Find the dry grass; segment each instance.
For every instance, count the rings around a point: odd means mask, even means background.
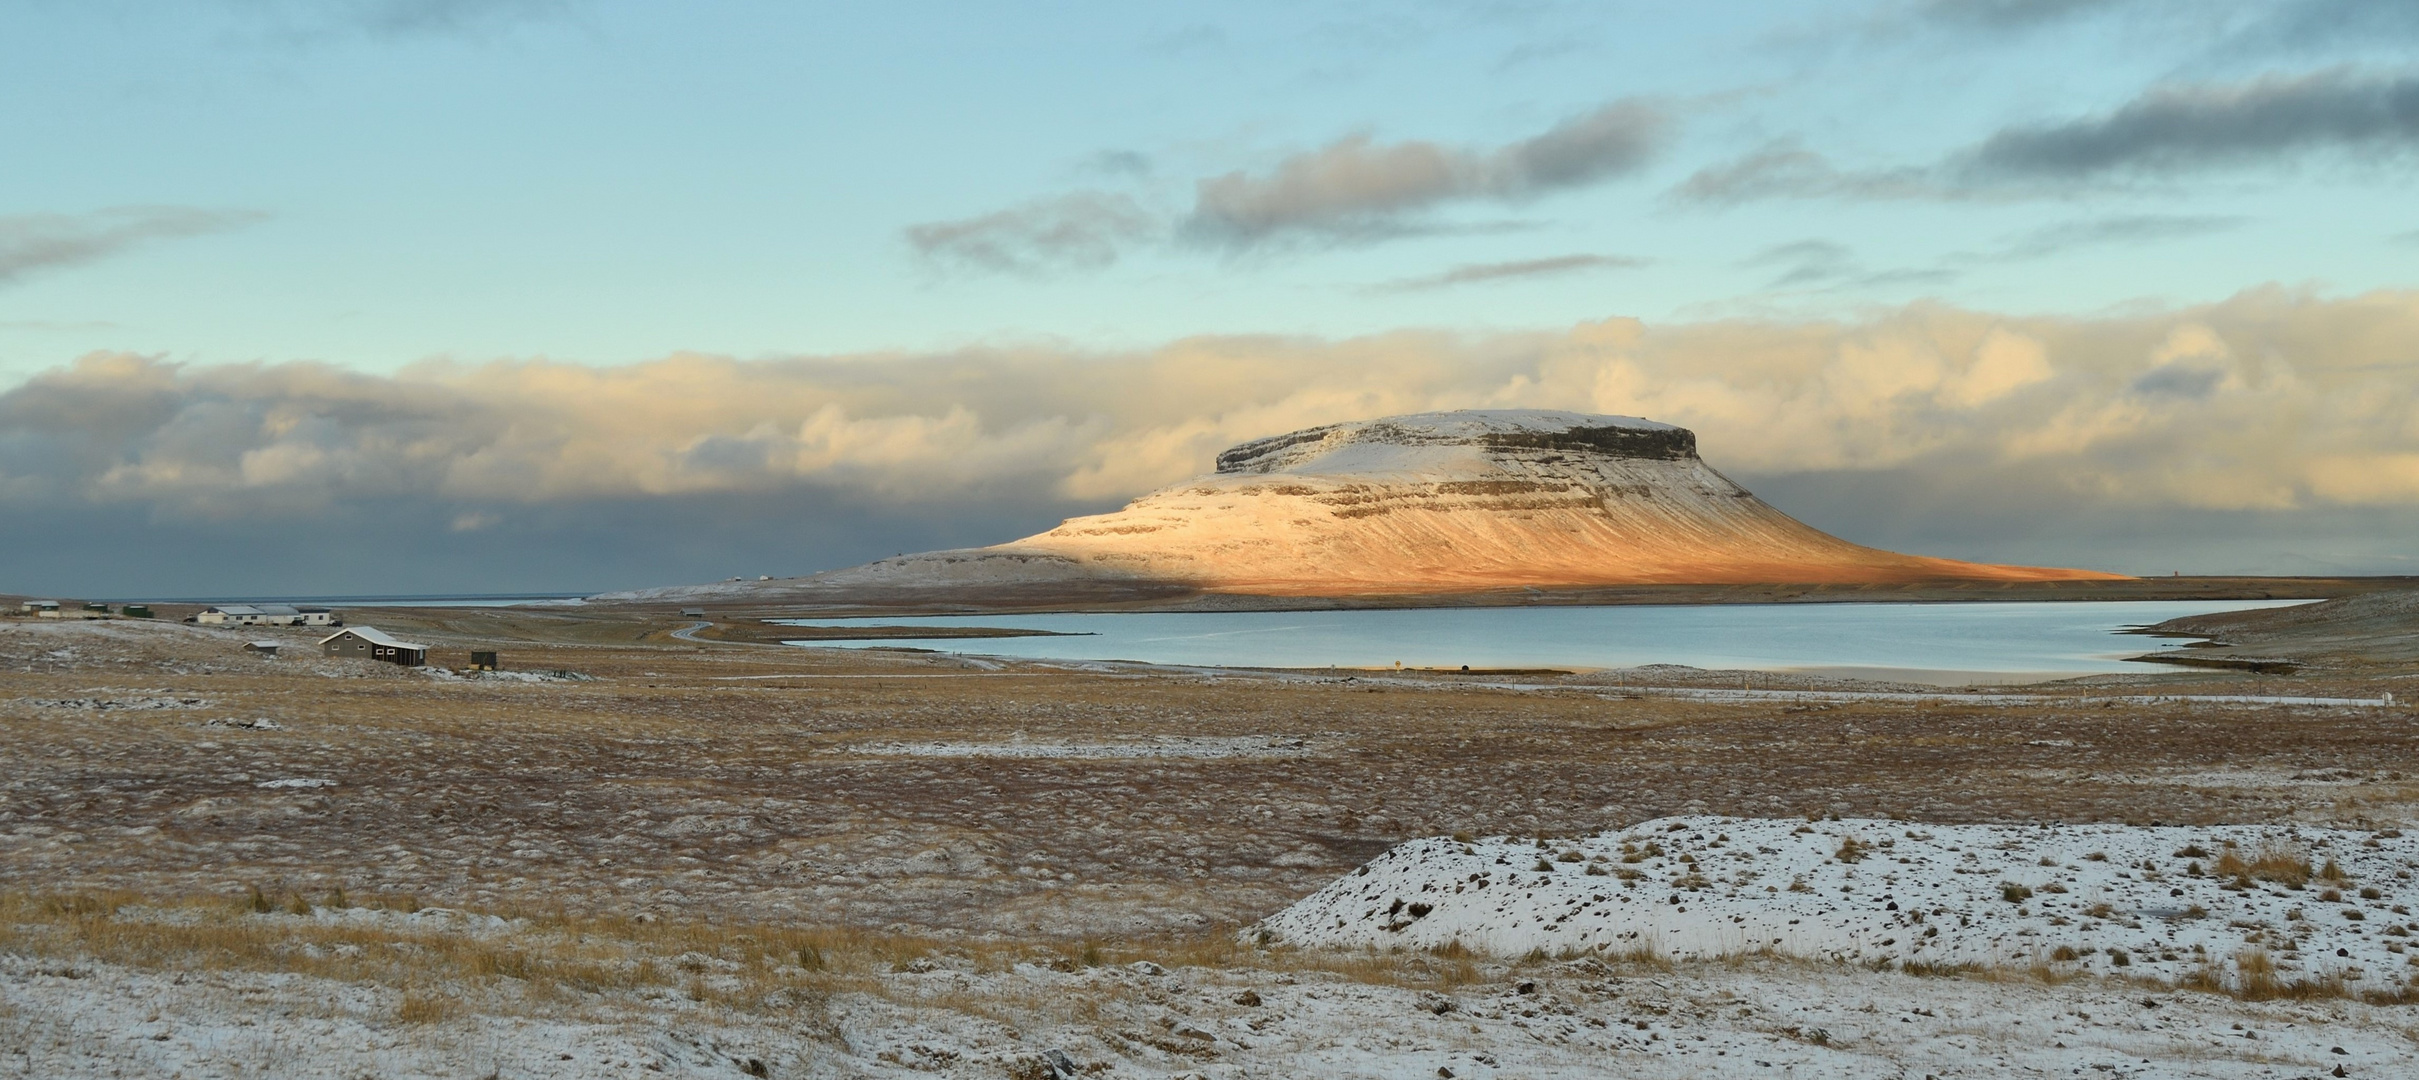
[[[1097,1023],[1108,990],[977,998],[901,971],[997,971],[1025,963],[1081,970],[1150,961],[1230,983],[1286,973],[1449,993],[1502,980],[1672,970],[1654,951],[1502,962],[1457,949],[1352,952],[1255,947],[1227,930],[1311,891],[1398,840],[1430,834],[1564,836],[1669,813],[1822,813],[1931,820],[2263,821],[2308,811],[2306,788],[2169,782],[2262,759],[2359,769],[2419,753],[2419,732],[2403,717],[2348,710],[2295,717],[2177,704],[2025,709],[1851,701],[1800,717],[1772,708],[1605,696],[1585,685],[1545,692],[1083,675],[1023,670],[982,678],[944,658],[643,644],[600,621],[511,651],[516,665],[582,669],[598,680],[566,685],[448,682],[381,672],[325,679],[302,664],[210,668],[214,655],[102,657],[72,669],[0,654],[18,703],[0,700],[0,731],[20,753],[14,828],[79,833],[80,842],[12,847],[0,881],[58,883],[73,894],[0,896],[0,949],[165,970],[296,971],[377,987],[396,1020],[442,1025],[465,1014],[579,1010],[635,997],[691,1001],[808,1024],[843,993],[1027,1024],[1034,1015]],[[1312,736],[1311,753],[1202,767],[1185,761],[900,759],[867,750],[890,742],[993,742],[1009,731],[1073,742],[1196,734]],[[35,709],[31,698],[91,696],[95,685],[190,688],[185,672],[208,674],[208,713],[90,714]],[[2215,873],[2355,891],[2297,852],[2226,852]],[[2046,771],[2036,737],[2125,748],[2129,782]],[[433,613],[461,645],[538,633],[550,616]],[[522,920],[509,934],[329,910],[411,912],[422,902]],[[2349,994],[2348,988],[2271,976],[2239,986],[2222,966],[2206,988],[2239,997]],[[1903,974],[2020,983],[2074,972],[1916,962]],[[239,895],[159,899],[111,888],[258,879]],[[326,775],[336,788],[276,791],[229,778],[236,767],[259,779]],[[2358,784],[2369,815],[2396,799],[2419,803],[2419,786]],[[276,731],[202,730],[202,716],[275,716]],[[1723,963],[1838,965],[1747,953]],[[1884,857],[1857,841],[1834,854]]]
[[[626,991],[668,990],[737,1010],[790,1009],[846,991],[983,1014],[991,1008],[981,1001],[918,996],[888,975],[940,967],[994,974],[1024,962],[1067,970],[1148,963],[1177,968],[1328,975],[1363,984],[1449,991],[1499,977],[1459,945],[1424,951],[1353,951],[1250,947],[1230,927],[1196,935],[1080,940],[966,941],[856,929],[586,916],[555,912],[498,911],[515,922],[507,932],[480,931],[447,921],[293,916],[282,903],[260,913],[250,893],[232,903],[220,897],[161,900],[119,893],[0,895],[0,949],[26,954],[86,959],[153,971],[288,972],[395,988],[401,995],[397,1018],[412,1023],[438,1022],[458,1014],[465,1004],[443,986],[495,1006],[484,991],[510,987],[515,1001],[544,1003]],[[406,898],[360,897],[354,903],[364,911],[403,914],[417,906]],[[1640,956],[1607,958],[1634,967],[1661,961]]]
[[[2281,844],[2266,844],[2247,858],[2234,848],[2229,847],[2220,855],[2214,867],[2217,876],[2248,880],[2266,881],[2297,888],[2305,886],[2314,876],[2306,851],[2296,846]],[[2336,879],[2341,880],[2341,870],[2335,870]],[[2331,861],[2328,869],[2335,869]]]
[[[411,1024],[432,1023],[450,1019],[462,1012],[460,1002],[453,998],[442,994],[413,991],[407,991],[403,995],[396,1011],[396,1018],[403,1023]]]
[[[2268,953],[2255,947],[2234,954],[2234,971],[2230,974],[2223,963],[2212,959],[2176,982],[2177,988],[2218,994],[2244,1001],[2300,1001],[2355,1000],[2382,1006],[2419,1004],[2419,988],[2404,983],[2388,988],[2353,989],[2341,973],[2327,972],[2287,980]]]
[[[491,987],[508,982],[533,999],[654,987],[708,988],[727,1005],[754,1008],[773,989],[823,990],[849,977],[885,972],[933,950],[933,942],[911,937],[844,930],[520,914],[509,933],[482,933],[440,923],[313,918],[254,911],[249,897],[233,905],[217,898],[145,902],[121,895],[0,896],[0,947],[27,954],[72,955],[146,970],[288,972],[396,987],[404,993],[398,1016],[416,1022],[441,1020],[460,1004],[424,986]],[[372,910],[400,911],[399,907],[364,905]],[[977,949],[997,966],[1002,958]]]
[[[1923,819],[2254,821],[2300,810],[2306,789],[2158,781],[2268,759],[2355,770],[2419,753],[2419,735],[2403,720],[2353,709],[2294,718],[2190,705],[2010,708],[1872,701],[1825,706],[1820,724],[1770,707],[1605,697],[1596,683],[1520,694],[1437,678],[1432,686],[1092,675],[1025,668],[978,672],[944,656],[647,643],[661,625],[608,613],[382,612],[380,622],[457,647],[505,641],[513,667],[581,669],[595,681],[557,684],[451,680],[230,657],[233,643],[182,632],[139,647],[82,643],[72,664],[0,640],[0,731],[20,752],[18,827],[81,834],[76,845],[22,844],[10,850],[0,880],[153,889],[168,881],[261,880],[268,905],[324,907],[375,890],[485,910],[539,898],[580,910],[748,920],[778,909],[815,922],[1016,937],[1145,934],[1207,918],[1237,925],[1284,905],[1404,838],[1452,833],[1563,837],[1668,813],[1903,815]],[[1196,735],[1211,728],[1238,736],[1311,737],[1304,753],[1207,768],[1169,760],[902,758],[873,751],[886,743],[996,742],[1007,732],[1070,743]],[[2127,781],[2043,772],[2037,737],[2127,747]],[[105,714],[38,707],[33,701],[155,689],[209,699],[207,709]],[[257,779],[329,777],[331,789],[266,789],[230,778],[237,769]],[[203,719],[275,717],[278,730],[202,730]],[[2384,779],[2358,793],[2385,798]]]

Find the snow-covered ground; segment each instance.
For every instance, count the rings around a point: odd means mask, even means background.
[[[1652,820],[1621,832],[1568,841],[1428,839],[1406,843],[1258,925],[1272,939],[1307,946],[1431,948],[1453,944],[1498,955],[1599,951],[1697,959],[1762,952],[1843,962],[2024,968],[2035,964],[2168,981],[2217,977],[2231,987],[2262,973],[2282,982],[2341,980],[2349,992],[2399,992],[2414,975],[2412,900],[2419,842],[2391,830],[2368,832],[2284,827],[1946,826],[1879,820],[1819,821],[1684,817]]]
[[[1661,966],[1596,960],[1484,965],[1466,982],[1404,983],[1455,965],[1414,956],[1372,979],[1282,965],[1285,953],[1216,967],[1026,963],[982,970],[946,953],[821,988],[767,988],[761,976],[713,955],[664,958],[684,982],[629,990],[537,992],[514,978],[410,989],[289,972],[145,969],[0,951],[0,1075],[38,1077],[320,1078],[549,1077],[1063,1077],[1040,1066],[1055,1050],[1083,1076],[1174,1078],[1555,1078],[2143,1076],[2256,1078],[2409,1076],[2409,1009],[2336,1000],[2255,1002],[2092,979],[2050,985],[2026,979],[1942,978],[1773,959]],[[453,924],[467,938],[514,932],[481,919],[423,913],[413,930]],[[289,915],[262,915],[264,927],[294,922]]]

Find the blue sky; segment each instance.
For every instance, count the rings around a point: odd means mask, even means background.
[[[2156,86],[2341,71],[2406,72],[2419,14],[2384,34],[2307,41],[2275,26],[2321,4],[1975,3],[956,5],[657,4],[458,0],[153,4],[19,0],[0,10],[0,129],[9,132],[0,211],[84,219],[135,206],[220,215],[219,227],[130,241],[105,256],[15,273],[0,294],[0,377],[20,378],[93,349],[130,349],[204,362],[311,359],[382,371],[424,357],[534,356],[617,364],[683,349],[742,355],[932,348],[1005,339],[1129,347],[1205,331],[1358,334],[1406,325],[1525,329],[1623,313],[1661,321],[1740,314],[1827,315],[1926,296],[1998,310],[2080,312],[2133,302],[2205,301],[2268,280],[2352,291],[2406,282],[2419,260],[2406,165],[2362,146],[2313,146],[2161,175],[2116,175],[1943,197],[1773,198],[1714,205],[1674,194],[1693,174],[1778,144],[1865,171],[1933,166],[2005,129],[2105,116]],[[1441,199],[1360,235],[1305,232],[1239,248],[1176,238],[1124,243],[1115,263],[1003,271],[917,250],[908,231],[1086,191],[1130,199],[1144,214],[1181,222],[1201,180],[1273,167],[1356,134],[1485,151],[1626,98],[1665,113],[1665,130],[1638,168],[1520,197]],[[1421,288],[1458,270],[1577,258],[1605,261]]]
[[[1477,354],[1619,316],[1652,328],[1861,326],[1932,308],[2107,326],[2277,288],[2318,306],[2407,293],[2419,268],[2419,3],[2402,0],[1849,0],[1834,3],[934,4],[633,3],[571,0],[0,0],[0,392],[18,398],[1,440],[0,491],[67,493],[174,534],[182,519],[159,494],[96,497],[98,471],[65,481],[27,396],[89,357],[141,357],[197,385],[241,365],[387,379],[542,361],[604,370],[692,354],[750,362],[829,361],[825,387],[902,377],[924,357],[1047,353],[1131,365],[1197,338],[1353,343],[1400,333],[1447,334]],[[854,422],[968,413],[990,435],[1050,414],[1070,430],[1127,430],[1119,407],[912,394],[846,405]],[[2286,503],[2175,495],[2178,512],[2400,511],[2419,495],[2342,497],[2318,464]],[[1033,466],[1043,498],[1000,530],[1139,493],[1159,472],[1104,486],[1070,458]],[[793,413],[720,417],[662,436],[669,455],[766,425],[792,431],[832,401],[817,396]],[[930,492],[865,484],[849,461],[802,479],[930,523]],[[2365,448],[2393,475],[2416,438],[2370,388],[2330,406],[2381,418]],[[1151,419],[1200,446],[1320,410]],[[904,525],[786,555],[799,570],[938,535]],[[1806,472],[1908,467],[1817,452],[1803,469],[1776,450],[1733,467],[1799,484]],[[267,398],[224,454],[242,460],[294,426]],[[166,436],[148,429],[78,469],[155,462]],[[417,493],[447,521],[503,519],[445,487]],[[277,504],[308,519],[371,497],[348,487]],[[1415,405],[1481,404],[1490,392],[1438,385]],[[2349,565],[2391,568],[2389,537],[2367,536]],[[2209,559],[2256,570],[2305,543]],[[1726,412],[1697,416],[1718,456]],[[2306,446],[2299,428],[2266,434],[2262,446]],[[2229,357],[2267,347],[2228,337]]]

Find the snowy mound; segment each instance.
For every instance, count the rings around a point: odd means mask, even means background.
[[[2419,842],[2389,830],[2381,833],[2266,826],[1919,826],[1904,822],[1684,817],[1649,821],[1623,832],[1545,846],[1503,838],[1466,842],[1434,838],[1405,843],[1258,925],[1271,940],[1306,946],[1430,948],[1451,943],[1493,954],[1643,951],[1678,959],[1769,952],[1850,962],[2023,967],[2038,963],[2172,980],[2342,980],[2355,992],[2392,990],[2410,981],[2419,953],[2405,951],[2419,925],[2406,905],[2418,897]]]

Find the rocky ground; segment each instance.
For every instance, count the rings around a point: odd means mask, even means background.
[[[2258,1001],[2093,973],[1984,970],[1931,978],[1777,956],[1668,964],[1649,958],[1518,959],[1238,947],[1235,934],[1408,839],[1455,834],[1570,837],[1675,814],[1977,823],[2297,824],[2381,831],[2409,823],[2419,795],[2419,679],[2392,665],[2315,662],[2288,678],[2194,671],[1989,695],[1686,695],[1638,686],[1690,678],[1203,675],[980,662],[941,656],[671,640],[683,619],[582,613],[416,612],[367,619],[437,646],[433,662],[461,664],[472,645],[503,648],[509,674],[478,677],[239,652],[241,641],[280,633],[113,621],[0,620],[0,712],[13,766],[0,781],[0,882],[14,897],[0,965],[0,1066],[33,1075],[594,1075],[604,1069],[776,1075],[1050,1075],[1043,1050],[1110,1075],[1729,1075],[2021,1074],[2095,1067],[2167,1075],[2371,1075],[2413,1046],[2411,1009],[2333,993]],[[2314,705],[2192,699],[2193,693],[2346,699]],[[414,909],[477,913],[400,922]]]

